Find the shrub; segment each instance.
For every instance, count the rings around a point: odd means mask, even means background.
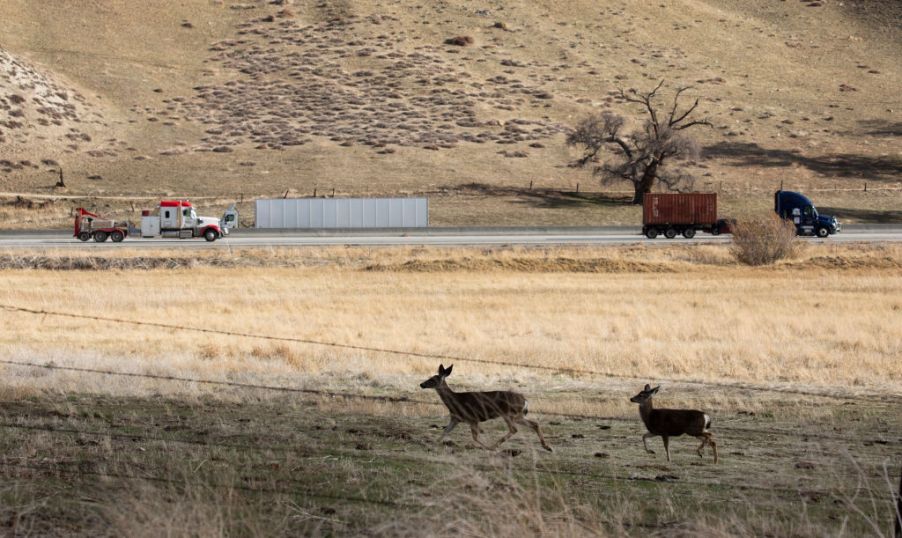
[[[781,259],[790,259],[797,256],[800,248],[796,235],[796,229],[792,222],[783,220],[774,214],[768,216],[737,222],[733,228],[733,243],[731,251],[738,261],[745,264],[755,266],[772,264]]]
[[[468,36],[457,36],[446,39],[444,43],[448,45],[461,46],[466,46],[472,44],[474,41],[472,37]]]

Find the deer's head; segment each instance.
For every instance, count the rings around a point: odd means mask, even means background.
[[[642,404],[649,400],[660,388],[660,386],[651,389],[650,385],[646,384],[643,390],[629,400],[634,403]]]
[[[450,366],[446,369],[440,364],[437,375],[431,377],[420,384],[420,388],[427,389],[436,388],[440,386],[446,377],[450,375],[452,371],[453,365]]]

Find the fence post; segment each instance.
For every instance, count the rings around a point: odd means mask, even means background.
[[[579,183],[577,183],[576,186],[576,192],[578,195],[579,191]]]
[[[867,192],[867,183],[865,180],[864,185],[864,192]]]
[[[895,538],[902,538],[902,466],[900,466],[900,476],[899,491],[897,495],[896,502],[896,513],[894,514],[895,524]]]
[[[533,182],[531,179],[530,183],[529,190],[532,190],[533,188]]]

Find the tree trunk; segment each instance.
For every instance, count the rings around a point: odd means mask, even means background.
[[[632,203],[637,205],[642,204],[643,200],[644,194],[651,192],[656,176],[658,162],[656,161],[648,166],[639,180],[634,183],[634,190],[635,188],[634,198]]]

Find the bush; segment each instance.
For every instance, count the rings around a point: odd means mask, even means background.
[[[445,40],[444,43],[448,45],[461,46],[468,46],[474,42],[473,38],[469,36],[455,36],[457,37],[452,37]]]
[[[781,259],[792,259],[798,255],[800,248],[794,224],[789,221],[785,221],[774,214],[765,217],[741,221],[735,224],[733,228],[733,243],[731,251],[738,261],[745,264],[755,266],[772,264]]]

